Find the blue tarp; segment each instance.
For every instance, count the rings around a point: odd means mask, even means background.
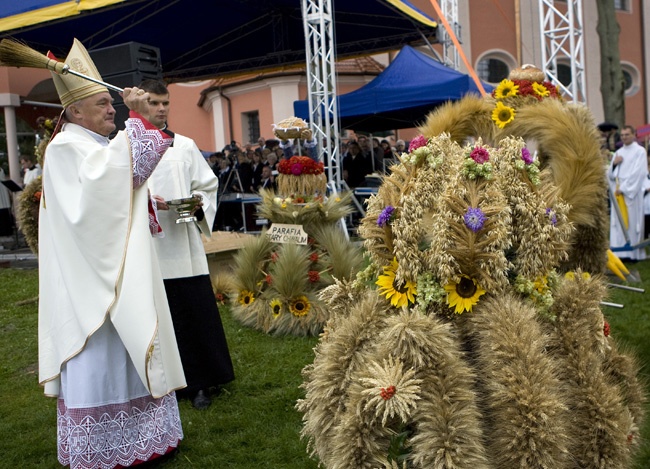
[[[379,131],[414,127],[424,119],[429,112],[437,106],[446,102],[458,100],[468,93],[481,94],[471,77],[448,67],[409,46],[405,46],[384,71],[368,84],[355,91],[339,96],[338,107],[340,126],[344,128],[365,131]],[[308,101],[294,101],[295,116],[309,120]],[[486,91],[490,93],[493,88],[489,85],[483,84]]]

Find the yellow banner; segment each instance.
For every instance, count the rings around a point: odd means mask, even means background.
[[[425,13],[421,11],[407,0],[386,0],[386,2],[392,5],[404,13],[423,24],[434,28],[438,26],[437,22],[431,18]]]
[[[82,12],[99,8],[126,1],[127,0],[67,0],[55,5],[42,8],[0,19],[0,32],[9,31],[50,21],[69,17],[77,15]]]

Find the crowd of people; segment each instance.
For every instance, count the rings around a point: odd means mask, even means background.
[[[317,144],[315,140],[291,140],[267,139],[261,136],[255,144],[250,143],[243,146],[234,141],[224,147],[221,151],[210,154],[207,159],[219,181],[219,196],[227,195],[221,200],[230,201],[234,199],[227,194],[258,194],[261,189],[276,189],[277,166],[279,161],[298,155],[317,158],[315,151]],[[341,155],[342,179],[349,189],[371,185],[366,177],[374,173],[384,174],[390,171],[390,166],[397,161],[397,155],[406,151],[407,146],[405,140],[397,140],[393,146],[387,139],[369,138],[365,134],[339,142],[339,150]],[[242,230],[245,226],[247,217],[252,218],[253,206],[242,209],[239,205],[220,205],[213,230]],[[243,200],[234,198],[238,202]]]

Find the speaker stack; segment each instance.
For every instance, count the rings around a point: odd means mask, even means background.
[[[135,42],[130,42],[123,44],[89,51],[91,57],[104,81],[121,88],[137,86],[145,79],[162,79],[162,68],[159,48]],[[124,122],[128,117],[129,110],[124,104],[120,95],[116,92],[110,91],[114,101],[113,105],[116,110],[115,122],[118,130],[124,129]]]

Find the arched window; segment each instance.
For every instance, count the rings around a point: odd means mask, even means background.
[[[625,83],[625,96],[633,96],[639,91],[640,87],[640,74],[637,68],[633,64],[625,62],[627,63],[621,63],[621,66]]]
[[[508,77],[510,70],[516,67],[516,61],[507,53],[500,51],[488,51],[477,60],[476,71],[480,79],[486,82],[495,84]]]

